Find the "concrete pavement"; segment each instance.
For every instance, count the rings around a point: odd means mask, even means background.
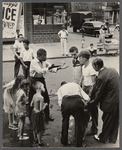
[[[56,43],[45,43],[35,44],[31,43],[30,46],[34,51],[36,54],[36,51],[40,48],[44,48],[47,52],[47,57],[48,59],[59,58],[63,58],[61,54],[61,47],[60,42]],[[72,30],[72,28],[68,28],[69,35],[68,40],[68,45],[67,49],[69,52],[69,48],[73,46],[76,46],[79,50],[79,51],[83,50],[81,47],[81,34],[80,32],[74,33]],[[13,44],[8,44],[10,45],[3,45],[3,62],[12,61],[14,61],[13,47]],[[84,49],[87,47],[89,47],[90,43],[94,43],[94,46],[97,47],[97,43],[99,40],[99,38],[97,38],[90,36],[85,36],[85,42]],[[118,39],[119,41],[119,32],[115,32],[115,35],[112,37]],[[105,50],[103,51],[98,51],[98,55],[103,55],[105,54]]]

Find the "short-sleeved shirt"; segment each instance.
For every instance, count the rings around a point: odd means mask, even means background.
[[[91,63],[89,63],[89,64],[86,68],[84,64],[82,67],[82,71],[84,79],[84,84],[85,86],[89,86],[93,85],[93,83],[91,77],[93,75],[97,75],[97,73],[93,68]]]
[[[66,30],[62,31],[64,30],[60,30],[58,33],[59,36],[60,34],[61,38],[67,38],[68,34],[68,31]]]
[[[20,52],[24,49],[23,42],[20,43],[18,40],[16,40],[13,46],[13,48],[17,49],[15,51],[19,53],[22,53]]]
[[[23,60],[24,61],[31,61],[33,59],[34,55],[33,49],[29,48],[28,50],[23,49],[21,52],[20,56]]]

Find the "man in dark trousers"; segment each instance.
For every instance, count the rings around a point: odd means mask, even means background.
[[[89,106],[91,107],[94,105],[98,105],[96,104],[100,103],[100,108],[103,112],[102,121],[103,119],[103,123],[102,132],[98,135],[100,136],[95,135],[94,138],[99,141],[105,143],[109,142],[116,143],[118,133],[119,123],[119,85],[120,81],[119,80],[119,76],[116,70],[112,68],[108,68],[104,67],[104,64],[102,59],[98,58],[96,58],[92,63],[94,69],[98,72],[99,72],[96,82],[95,87],[96,85],[96,90],[94,99],[91,102],[90,100]]]
[[[89,116],[84,112],[84,106],[87,100],[87,103],[90,100],[89,97],[82,89],[79,84],[72,82],[68,82],[70,83],[63,82],[57,93],[58,95],[58,103],[60,107],[61,105],[62,121],[62,126],[61,139],[61,143],[65,146],[69,145],[68,144],[68,137],[69,119],[69,118],[71,114],[74,118],[75,122],[75,146],[78,147],[84,147],[83,140],[84,142],[84,137],[87,121],[89,118]],[[88,116],[88,119],[85,118],[87,118]]]

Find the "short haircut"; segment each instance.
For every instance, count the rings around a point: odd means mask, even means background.
[[[45,89],[43,83],[39,82],[41,81],[37,81],[33,83],[32,86],[34,90],[35,90],[40,87],[41,87],[41,89],[44,93],[45,91]]]
[[[78,48],[74,46],[70,48],[69,51],[71,53],[75,52],[75,50],[78,54]]]
[[[37,54],[37,56],[43,56],[41,55],[46,54],[46,50],[44,49],[38,49]]]
[[[25,42],[28,46],[30,42],[28,39],[24,39],[23,42],[24,44]]]
[[[20,34],[19,33],[18,38],[21,36],[24,37],[22,36],[24,35]]]
[[[62,83],[61,81],[61,86],[62,86],[68,82],[64,81]]]
[[[89,59],[91,55],[89,51],[85,50],[84,50],[80,52],[78,56],[79,57],[83,56],[81,57],[88,59]]]
[[[18,31],[20,31],[20,29],[16,29],[16,33]]]
[[[93,46],[93,43],[91,43],[90,46]]]
[[[28,87],[26,86],[30,86],[30,81],[26,79],[25,79],[21,81],[20,87],[21,89],[25,86]]]
[[[97,65],[100,67],[98,68],[102,68],[104,65],[104,63],[102,59],[101,58],[97,58],[92,61],[92,65],[96,66]]]

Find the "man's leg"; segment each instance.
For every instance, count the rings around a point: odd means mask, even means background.
[[[62,114],[62,119],[63,117],[62,122],[62,126],[61,139],[61,143],[65,145],[68,144],[68,135],[69,121],[69,116],[70,118],[69,110],[68,110],[66,106],[65,108],[65,102],[62,106],[62,110],[61,108]]]
[[[61,40],[61,52],[63,56],[64,54],[64,42],[62,38]]]
[[[17,77],[19,72],[20,66],[21,63],[19,59],[15,56],[15,60],[14,71],[14,77]]]
[[[67,56],[68,55],[67,48],[67,39],[64,39],[64,52]]]

